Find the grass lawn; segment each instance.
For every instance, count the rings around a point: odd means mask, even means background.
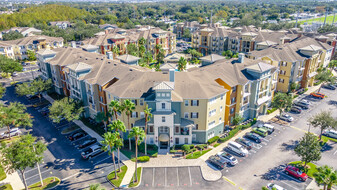
[[[2,166],[0,164],[0,181],[4,180],[4,178],[5,180],[7,176]]]
[[[28,188],[31,190],[39,190],[48,189],[54,187],[60,183],[60,179],[56,177],[49,177],[43,180],[44,186],[41,187],[41,183],[39,182],[29,186]],[[54,180],[55,178],[55,182]]]
[[[104,127],[100,127],[99,125],[95,125],[91,124],[87,118],[81,118],[80,120],[88,127],[95,131],[97,133],[101,136],[105,133],[105,131]]]
[[[131,151],[128,149],[123,149],[125,148],[121,149],[120,148],[121,153],[122,153],[127,157],[130,159],[133,159],[131,158],[135,155],[134,151],[131,150]]]
[[[220,143],[216,143],[212,146],[216,147],[220,145]]]
[[[313,177],[313,174],[317,172],[317,168],[316,168],[317,166],[315,164],[311,163],[307,163],[307,167],[306,165],[307,168],[304,168],[304,163],[303,163],[300,161],[293,161],[295,162],[291,162],[287,164],[292,165],[298,167],[300,170],[305,172],[309,177]]]
[[[3,142],[8,144],[9,143],[10,143],[19,139],[20,139],[20,136],[13,136],[15,137],[11,137],[11,139],[7,138],[3,139],[0,140],[0,143],[4,143]]]
[[[117,171],[117,177],[118,175],[117,179],[114,179],[115,175],[115,171],[111,172],[107,177],[109,181],[113,183],[116,187],[119,187],[124,177],[127,170],[127,165],[126,167],[125,165],[121,167],[122,172],[118,173]]]
[[[318,18],[305,20],[303,21],[298,22],[301,24],[302,24],[306,22],[308,23],[312,23],[313,21],[318,22],[324,22],[325,18],[325,16],[323,16]],[[333,15],[328,15],[327,18],[326,22],[330,24],[333,20]],[[336,20],[337,18],[335,18],[335,22]]]
[[[0,190],[13,190],[12,186],[9,184],[4,184],[6,185],[0,186]]]
[[[135,187],[139,184],[140,180],[141,172],[141,167],[138,167],[137,170],[137,177],[138,179],[136,183],[133,183],[132,178],[129,184],[129,189],[131,187]]]
[[[337,142],[337,139],[332,138],[324,136],[323,134],[321,138],[322,140],[322,141],[326,142],[330,140],[330,141]]]
[[[74,125],[69,126],[71,127],[66,127],[66,128],[62,130],[61,134],[67,134],[72,132],[80,128],[78,127],[80,126]]]
[[[208,149],[206,150],[198,151],[190,154],[186,156],[186,159],[196,159],[203,155],[213,149]]]

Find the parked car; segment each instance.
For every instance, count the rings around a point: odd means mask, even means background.
[[[83,151],[82,153],[81,151],[81,155],[83,159],[90,159],[99,154],[103,153],[104,151],[102,150],[102,146],[100,145],[94,145],[84,150]]]
[[[263,128],[267,130],[268,132],[268,134],[272,134],[274,131],[275,130],[273,125],[267,124],[263,124],[262,127]]]
[[[32,100],[39,99],[38,95],[26,95],[26,97],[28,100]]]
[[[233,166],[237,164],[238,164],[238,160],[232,155],[228,153],[224,152],[220,152],[217,154],[218,158],[219,156],[221,160],[227,163],[228,163]]]
[[[261,139],[263,138],[258,135],[251,132],[247,132],[249,133],[246,133],[244,137],[249,139],[257,143],[261,143]]]
[[[255,129],[254,127],[252,131],[257,134],[263,137],[266,137],[268,134],[268,130],[265,129],[261,127],[256,127]]]
[[[273,183],[269,183],[266,187],[270,190],[286,190],[286,189],[280,186]]]
[[[252,143],[249,141],[243,138],[238,138],[234,140],[236,141],[234,142],[236,142],[246,147],[247,150],[251,150],[252,148]]]
[[[96,138],[93,138],[89,139],[85,141],[78,146],[79,149],[82,149],[87,147],[97,142],[97,139]]]
[[[50,112],[50,110],[48,109],[44,111],[39,112],[44,116],[45,116],[49,114]]]
[[[10,129],[10,132],[6,131],[6,132],[0,134],[1,138],[9,138],[9,134],[12,138],[12,136],[17,136],[22,134],[21,130],[18,128],[12,128],[14,129]]]
[[[285,121],[291,122],[295,119],[289,115],[284,113],[284,115],[283,113],[280,117],[279,115],[278,118]]]
[[[88,136],[86,135],[88,134],[83,131],[78,131],[80,132],[76,132],[72,134],[69,136],[68,137],[70,141],[74,141],[86,136]]]
[[[242,145],[232,141],[230,141],[227,146],[228,149],[240,155],[240,156],[244,156],[248,155],[248,150],[243,146]]]
[[[321,99],[325,98],[325,94],[320,93],[316,92],[312,92],[311,94],[310,92],[310,95],[316,98],[320,98]]]
[[[217,156],[212,155],[212,157],[211,155],[208,159],[209,164],[210,163],[216,167],[221,170],[222,169],[224,169],[225,165],[225,163]]]
[[[302,172],[299,168],[289,165],[285,168],[285,173],[288,175],[290,175],[300,180],[301,181],[306,181],[308,177],[306,173]]]
[[[14,77],[18,76],[17,72],[13,72],[12,77]]]
[[[323,135],[329,137],[337,139],[337,131],[336,130],[328,129],[329,130],[324,130],[323,133]]]
[[[328,89],[333,90],[334,90],[337,88],[331,84],[326,84],[321,87]]]
[[[298,106],[292,106],[290,111],[296,113],[301,113],[302,112],[302,108]]]

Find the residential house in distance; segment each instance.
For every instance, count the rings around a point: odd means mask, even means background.
[[[321,65],[325,65],[329,63],[331,58],[333,47],[325,43],[320,42],[312,38],[307,37],[303,37],[293,42],[271,47],[260,51],[253,51],[248,54],[248,57],[255,59],[262,59],[279,68],[279,73],[277,87],[277,91],[288,92],[290,88],[291,83],[295,83],[300,84],[302,88],[306,88],[313,85],[314,81],[314,77],[317,73],[316,71]]]
[[[53,22],[49,22],[50,27],[51,26],[55,26],[61,29],[65,29],[69,27],[71,27],[71,23],[68,21],[55,21]]]
[[[102,24],[104,25],[99,25],[99,28],[105,30],[114,29],[119,27],[115,24]]]
[[[177,38],[182,38],[183,35],[185,30],[189,30],[190,32],[191,33],[192,33],[199,29],[200,27],[200,26],[199,22],[195,21],[190,22],[186,21],[185,22],[181,22],[176,24],[173,28],[173,32],[177,35]]]
[[[6,30],[0,32],[0,37],[1,41],[2,39],[3,34],[11,32],[16,32],[20,33],[25,37],[37,35],[39,35],[43,32],[41,30],[31,27],[13,27],[13,28]]]
[[[102,54],[106,54],[106,52],[112,51],[113,47],[116,46],[119,48],[121,55],[126,54],[126,50],[127,44],[132,43],[138,45],[138,41],[143,37],[146,41],[146,45],[145,43],[146,50],[152,52],[152,54],[156,54],[155,49],[156,45],[161,45],[165,53],[165,55],[170,54],[176,51],[176,35],[171,32],[165,31],[159,28],[138,26],[138,28],[134,29],[127,30],[119,28],[108,30],[106,30],[104,34],[100,34],[90,39],[83,41],[83,44],[88,44],[93,45],[99,47],[98,52]]]
[[[34,51],[38,51],[42,49],[52,49],[56,48],[63,47],[63,38],[59,37],[39,36],[29,36],[20,39],[0,42],[0,54],[4,55],[10,58],[21,60],[29,58],[27,54],[28,50]]]

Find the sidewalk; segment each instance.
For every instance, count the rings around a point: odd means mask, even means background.
[[[7,175],[6,179],[2,180],[1,183],[5,184],[9,183],[12,187],[15,190],[24,189],[25,187],[22,180],[21,179],[17,171],[15,171],[15,172],[11,174],[7,174]]]

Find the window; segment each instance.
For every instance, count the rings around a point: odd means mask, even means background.
[[[282,70],[280,70],[280,74],[283,75],[287,74],[286,73],[286,71]]]
[[[166,93],[166,97],[170,97],[170,93]]]
[[[161,93],[157,93],[157,97],[161,97]]]
[[[216,101],[216,97],[214,97],[210,99],[209,102],[211,104],[215,103]]]
[[[134,126],[133,122],[132,124],[131,122],[131,128],[135,127]]]
[[[223,109],[223,106],[220,106],[220,113]]]
[[[232,92],[235,92],[236,91],[236,87],[235,85],[232,89]]]
[[[165,103],[162,103],[162,107],[161,105],[162,109],[165,109]]]
[[[284,83],[284,79],[279,79],[279,82]]]
[[[230,114],[233,114],[235,110],[235,108],[231,108],[230,110]]]
[[[214,127],[215,125],[215,121],[212,121],[208,123],[208,127],[209,129]]]
[[[149,126],[149,133],[153,133],[154,131],[154,127],[153,126]]]
[[[223,100],[224,95],[221,95],[221,100]]]
[[[101,107],[101,112],[104,112],[104,107]]]
[[[150,144],[153,144],[154,142],[154,140],[152,136],[150,139]]]
[[[192,141],[195,142],[196,140],[196,134],[192,134]]]
[[[166,119],[164,115],[162,118],[162,122],[166,122]]]
[[[136,105],[137,105],[137,100],[130,100]]]
[[[219,121],[220,124],[222,122],[222,118],[220,116]]]
[[[191,112],[191,118],[198,118],[198,112]]]
[[[99,87],[99,91],[102,91],[102,89],[100,85]]]
[[[188,138],[185,138],[185,144],[188,144]]]
[[[281,66],[287,66],[287,62],[281,62]]]
[[[234,104],[236,101],[236,97],[233,97],[231,100],[231,104]]]
[[[188,106],[188,100],[185,100],[185,106]]]
[[[209,111],[209,117],[210,117],[216,114],[216,109],[212,109],[214,110]]]
[[[184,113],[184,118],[188,118],[189,113],[187,112]]]
[[[191,100],[191,106],[199,106],[199,100]]]
[[[138,116],[138,112],[132,112],[132,118],[137,118]]]
[[[175,138],[175,144],[179,144],[179,138]]]
[[[145,104],[144,103],[143,99],[140,99],[139,103],[141,106]]]
[[[214,131],[210,132],[208,135],[208,139],[209,139],[215,136]]]
[[[180,128],[181,127],[177,126],[175,128],[175,133],[179,133],[180,132]]]
[[[165,98],[165,93],[161,93],[163,98],[164,96]]]
[[[140,112],[140,118],[144,118],[145,116],[144,112]]]

